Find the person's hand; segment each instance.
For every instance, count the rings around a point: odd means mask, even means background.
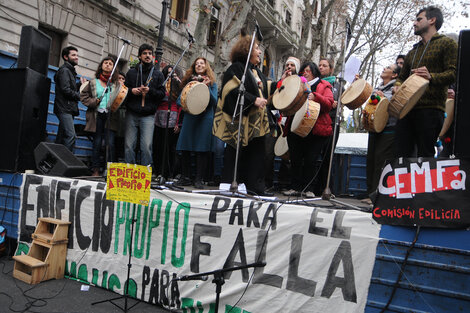
[[[281,80],[283,80],[287,77],[291,76],[292,75],[291,71],[287,70],[286,70],[281,77]]]
[[[451,99],[455,99],[455,91],[452,89],[448,89],[447,94],[447,98]]]
[[[399,90],[400,86],[394,86],[392,89],[392,94],[394,94]]]
[[[88,81],[87,80],[86,78],[82,76],[81,78],[80,76],[80,80],[81,84],[83,84]]]
[[[140,89],[142,94],[147,94],[149,90],[149,87],[147,86],[141,86]]]
[[[379,90],[374,93],[382,98],[384,97],[384,93],[381,91]]]
[[[358,74],[355,74],[355,77],[353,81],[355,81],[361,78],[362,77]]]
[[[413,69],[410,71],[414,74],[418,74],[417,75],[424,78],[428,80],[431,80],[431,75],[428,70],[425,66],[415,69]]]
[[[337,107],[338,102],[335,100],[332,105],[332,107],[333,109]]]
[[[96,106],[98,107],[100,105],[101,99],[100,98],[96,98]]]
[[[267,100],[263,98],[259,97],[257,97],[254,104],[258,107],[262,109],[266,106],[267,102]]]
[[[209,83],[211,82],[209,77],[207,76],[203,76],[203,81],[201,82],[207,85],[211,84]]]
[[[315,95],[313,93],[309,93],[308,98],[308,100],[310,100],[314,101],[315,99]]]
[[[132,88],[132,94],[137,95],[141,95],[142,93],[141,89],[139,88],[141,87],[134,87],[136,88]]]
[[[173,129],[175,134],[178,134],[180,131],[179,125],[177,123],[174,127],[174,129]]]

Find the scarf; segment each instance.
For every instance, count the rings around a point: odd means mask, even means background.
[[[109,78],[111,74],[110,73],[108,74],[101,73],[99,77],[100,80],[106,83],[107,83]]]

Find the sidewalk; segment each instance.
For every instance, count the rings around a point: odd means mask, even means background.
[[[51,280],[40,283],[36,285],[30,285],[16,279],[12,275],[14,261],[10,257],[2,256],[0,260],[0,312],[4,313],[11,312],[38,312],[87,313],[94,312],[99,313],[124,312],[109,302],[92,305],[90,304],[94,302],[119,297],[120,295],[110,291],[94,286],[89,286],[89,291],[81,291],[82,283],[69,279]],[[129,310],[129,308],[137,301],[133,299],[128,299],[128,311],[138,313],[165,313],[170,311],[149,303],[141,302]],[[120,299],[115,301],[122,309],[124,306],[124,299]]]

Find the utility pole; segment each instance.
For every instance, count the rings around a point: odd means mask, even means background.
[[[163,41],[165,26],[168,7],[169,4],[167,0],[163,0],[162,3],[162,11],[159,29],[159,33],[158,37],[157,46],[155,51],[156,59],[158,63],[159,67],[160,65],[162,60],[163,50]]]

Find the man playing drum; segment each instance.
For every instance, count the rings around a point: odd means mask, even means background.
[[[413,73],[428,80],[429,85],[423,95],[412,110],[403,118],[398,121],[396,129],[396,142],[397,156],[411,158],[416,145],[418,156],[424,157],[433,157],[435,152],[434,145],[441,129],[443,124],[448,86],[454,82],[456,77],[457,44],[451,39],[437,32],[443,24],[442,12],[437,7],[429,6],[419,11],[414,22],[414,34],[420,36],[422,40],[411,49],[406,56],[404,64],[393,90],[395,93],[401,84]]]
[[[366,165],[367,181],[367,190],[368,194],[374,192],[377,187],[383,165],[387,159],[393,159],[395,154],[394,148],[395,136],[395,126],[397,121],[397,117],[389,116],[384,129],[380,132],[369,131]],[[401,69],[396,63],[394,63],[384,68],[381,74],[382,83],[374,90],[373,95],[377,95],[382,98],[386,97],[389,101],[392,97],[392,88]],[[366,198],[364,202],[371,204],[372,203],[370,199]],[[388,116],[387,110],[385,112]]]
[[[135,156],[135,151],[138,129],[140,130],[140,145],[141,165],[152,165],[152,147],[154,127],[154,115],[158,105],[165,96],[165,88],[163,85],[164,78],[162,73],[153,65],[153,47],[148,44],[143,44],[139,47],[138,54],[140,62],[134,67],[129,70],[126,76],[125,84],[129,89],[127,100],[125,144],[125,159],[126,163],[136,163]]]

